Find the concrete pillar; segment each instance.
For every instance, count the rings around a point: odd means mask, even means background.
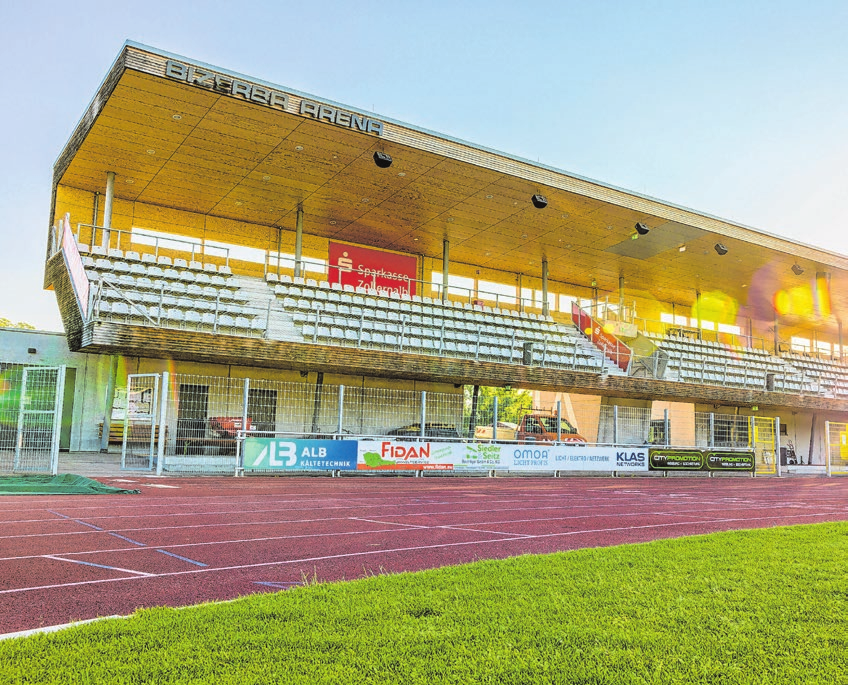
[[[303,221],[303,207],[298,205],[296,221],[296,232],[295,255],[295,268],[294,273],[295,277],[303,277],[302,259],[302,243]]]
[[[107,172],[107,180],[104,207],[102,247],[108,251],[110,239],[110,233],[112,213],[114,194],[115,172]]]
[[[774,355],[777,356],[779,355],[779,332],[778,315],[776,310],[774,314],[773,331],[773,337]]]
[[[116,380],[118,365],[118,356],[112,355],[110,359],[110,369],[107,381],[103,426],[100,447],[100,452],[104,453],[108,451],[109,437],[114,399]]]
[[[548,287],[548,262],[546,259],[542,261],[542,297],[543,301],[542,308],[542,312],[544,316],[549,316]]]

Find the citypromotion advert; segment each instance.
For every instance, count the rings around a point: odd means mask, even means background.
[[[245,471],[359,470],[364,471],[395,470],[472,471],[476,470],[549,471],[573,471],[629,472],[649,471],[648,449],[640,447],[621,448],[535,444],[450,443],[442,442],[391,440],[314,440],[275,438],[247,438],[244,443],[242,463]]]

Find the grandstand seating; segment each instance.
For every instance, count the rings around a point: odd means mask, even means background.
[[[583,344],[574,327],[555,323],[552,318],[500,308],[474,307],[468,304],[417,296],[405,297],[364,289],[284,276],[272,288],[305,340],[319,343],[401,351],[506,363],[520,363],[524,356],[524,343],[533,342],[532,363],[536,365],[601,372],[606,366],[599,353]]]
[[[848,366],[835,359],[824,358],[817,356],[812,356],[795,352],[782,353],[782,358],[801,374],[803,386],[805,392],[820,394],[837,397],[848,397]]]
[[[286,275],[269,274],[265,279],[233,275],[229,266],[133,251],[107,250],[80,245],[86,274],[96,287],[95,316],[111,321],[311,343],[442,356],[520,365],[529,352],[533,365],[619,375],[624,373],[579,333],[576,327],[535,313],[418,296],[404,296]],[[665,379],[681,382],[848,397],[848,368],[834,361],[793,354],[776,357],[762,350],[691,338],[644,334],[669,356]],[[525,343],[532,343],[532,350],[525,350]]]
[[[764,350],[724,344],[718,342],[672,336],[649,335],[658,347],[668,354],[667,376],[669,380],[734,387],[764,389],[773,389],[778,391],[797,392],[801,389],[802,380],[796,369]]]
[[[283,275],[266,281],[234,275],[228,267],[141,253],[96,248],[82,258],[89,279],[98,285],[95,316],[116,322],[285,339],[328,345],[339,345],[507,363],[522,363],[525,355],[524,343],[532,342],[532,365],[619,374],[624,372],[606,362],[598,350],[582,339],[574,326],[559,324],[549,317],[507,309],[486,307],[416,296],[403,298],[378,292]]]

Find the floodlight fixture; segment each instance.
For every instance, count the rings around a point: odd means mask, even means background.
[[[635,228],[638,234],[643,236],[649,233],[650,229],[644,224],[640,222],[635,223]]]
[[[384,152],[380,151],[375,151],[373,156],[375,164],[380,168],[386,168],[390,167],[393,161],[392,157],[388,154]]]
[[[532,202],[535,208],[542,209],[546,207],[548,203],[547,199],[542,195],[538,194],[534,194],[531,199]]]
[[[716,243],[714,247],[715,251],[721,256],[723,256],[727,254],[728,253],[728,249],[724,244],[720,243]]]
[[[802,275],[804,273],[804,269],[799,264],[795,263],[791,268],[793,273],[798,276]]]

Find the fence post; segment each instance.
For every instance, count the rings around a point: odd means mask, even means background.
[[[420,430],[420,435],[423,440],[426,434],[426,391],[421,390],[421,407]]]
[[[775,416],[774,423],[774,434],[775,436],[774,440],[775,452],[776,470],[776,474],[778,477],[782,477],[782,472],[780,456],[780,418]]]
[[[339,389],[338,412],[337,434],[341,435],[343,430],[344,402],[344,396],[345,386],[340,384]]]
[[[498,397],[494,395],[493,402],[493,429],[492,440],[495,441],[497,440],[498,425]]]
[[[756,471],[756,459],[757,455],[756,448],[756,444],[755,425],[754,416],[748,416],[748,427],[749,437],[748,441],[750,446],[754,452],[754,458],[755,466],[754,471],[752,475],[755,475]]]
[[[247,425],[248,417],[249,390],[250,384],[250,379],[245,377],[244,381],[242,415],[242,430],[246,433],[248,429]]]
[[[832,477],[831,460],[831,450],[830,427],[830,421],[825,420],[825,444],[826,448],[825,452],[826,458],[826,473],[827,477]],[[809,457],[808,460],[809,463]]]
[[[54,402],[53,425],[53,431],[51,443],[51,472],[53,476],[58,475],[58,457],[62,423],[62,414],[64,394],[64,388],[66,372],[66,365],[58,366],[55,389],[56,393]]]
[[[557,441],[561,443],[561,437],[562,415],[562,409],[561,402],[559,399],[557,402]]]
[[[715,442],[715,415],[713,411],[709,415],[709,427],[708,446],[713,449]]]
[[[170,373],[166,371],[162,373],[159,412],[159,430],[157,450],[157,462],[156,475],[162,475],[164,464],[164,459],[166,439],[167,404],[170,386]]]
[[[613,444],[616,445],[618,444],[618,405],[613,405]]]
[[[669,411],[666,407],[664,410],[664,445],[669,447],[670,443],[670,430]]]

